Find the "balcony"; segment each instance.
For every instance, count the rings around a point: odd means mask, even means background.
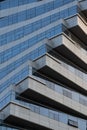
[[[46,116],[41,115],[38,113],[36,113],[32,111],[28,108],[22,106],[15,103],[11,103],[11,101],[2,111],[0,114],[1,117],[2,115],[3,122],[9,124],[16,126],[16,127],[21,127],[27,129],[32,128],[30,129],[41,130],[57,130],[61,128],[63,130],[65,130],[65,128],[68,130],[70,129],[75,130],[81,130],[78,128],[78,124],[75,124],[78,122],[74,123],[73,124],[73,128],[72,125],[70,124],[68,126],[67,122],[66,124],[65,124],[57,120],[57,117],[56,118],[56,120],[53,119]],[[58,115],[57,111],[56,113],[55,111],[56,116],[59,116]],[[44,113],[42,114],[45,114],[45,110]],[[68,122],[68,119],[67,120]],[[19,125],[20,123],[20,126]],[[71,126],[69,126],[70,125],[71,125]]]
[[[67,25],[71,32],[73,32],[73,34],[75,34],[79,39],[83,41],[86,46],[87,44],[87,23],[85,19],[84,21],[84,19],[81,15],[77,14],[73,16],[69,18],[68,18],[65,20],[67,24]]]
[[[55,50],[56,51],[69,60],[75,64],[79,67],[86,71],[87,71],[87,53],[84,49],[83,51],[82,48],[77,44],[78,43],[74,41],[71,37],[72,37],[71,33],[68,33],[68,30],[67,32],[69,36],[68,36],[64,33],[61,34],[53,38],[48,41]]]
[[[26,79],[22,81],[18,84],[16,86],[16,91],[18,94],[17,98],[26,102],[30,102],[30,99],[40,103],[47,106],[53,107],[53,108],[62,110],[66,112],[66,114],[68,110],[68,113],[73,114],[76,116],[76,115],[85,118],[87,117],[87,106],[84,105],[77,101],[73,100],[72,93],[69,94],[69,92],[61,88],[61,92],[62,90],[64,94],[60,93],[58,89],[58,88],[60,89],[58,85],[57,84],[53,84],[53,83],[49,81],[50,82],[42,83],[42,82],[31,77],[27,77]],[[73,95],[74,96],[75,96],[74,92]],[[68,95],[70,97],[67,97]],[[50,88],[52,87],[53,89]],[[67,96],[66,95],[67,92]]]
[[[56,81],[62,82],[61,83],[66,85],[76,90],[77,90],[82,93],[87,94],[87,82],[80,77],[75,74],[75,73],[71,71],[67,68],[69,66],[65,66],[64,67],[63,62],[60,61],[55,58],[47,53],[46,54],[35,60],[33,61],[36,63],[37,67],[37,71],[48,77],[50,77],[50,78],[55,80]],[[34,73],[35,75],[35,72]]]
[[[2,119],[4,122],[5,123],[13,125],[17,127],[17,126],[20,127],[28,129],[29,128],[33,128],[37,130],[42,130],[40,129],[44,130],[44,129],[48,130],[52,130],[49,126],[48,118],[43,118],[43,116],[41,116],[38,114],[31,111],[30,109],[17,104],[13,103],[10,102],[3,110],[3,113],[1,112]]]

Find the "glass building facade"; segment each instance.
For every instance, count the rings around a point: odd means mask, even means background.
[[[55,130],[61,129],[64,130],[87,130],[87,91],[86,87],[87,83],[87,38],[87,0],[1,0],[0,3],[0,130]],[[11,103],[18,107],[25,108],[25,112],[26,114],[26,109],[32,113],[38,115],[42,120],[46,119],[49,123],[49,127],[44,120],[42,124],[29,119],[27,121],[21,117],[17,117],[14,113],[10,114],[9,112],[15,108],[10,107]],[[31,91],[35,85],[33,82],[32,84],[30,79],[27,84],[25,82],[28,77],[32,77],[34,81],[40,82],[40,83],[45,85],[48,95],[46,96],[44,92],[45,87],[42,92],[39,90],[40,84],[33,90]],[[32,87],[27,90],[23,89],[30,85]],[[61,125],[55,126],[56,123],[61,123]],[[51,121],[55,123],[51,127]],[[22,110],[18,111],[20,116],[21,111]],[[62,97],[63,102],[60,103]],[[74,108],[73,104],[77,104]],[[30,118],[33,118],[31,113]],[[29,96],[25,96],[28,94],[29,92]],[[52,99],[53,95],[55,98]],[[21,93],[21,88],[23,90]],[[67,103],[70,102],[70,104]],[[37,118],[37,116],[34,117]]]

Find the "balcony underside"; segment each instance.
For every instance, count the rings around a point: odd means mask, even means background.
[[[82,11],[86,18],[87,18],[87,9]]]
[[[70,61],[74,64],[78,66],[79,67],[84,71],[86,70],[87,72],[87,58],[86,54],[85,54],[81,51],[82,50],[78,48],[74,42],[75,41],[73,41],[64,34],[60,35],[52,39],[52,43],[55,44],[53,46],[54,50]]]
[[[83,41],[86,46],[87,44],[87,24],[83,17],[78,14],[78,15],[73,16],[67,19],[66,20],[68,27],[72,33],[76,35],[81,41]]]
[[[87,18],[87,0],[84,0],[80,2],[81,9],[82,11],[85,15]]]
[[[70,28],[69,30],[74,34],[82,41],[83,41],[84,44],[87,45],[87,34],[85,34],[81,28],[79,28],[81,27],[77,25],[77,26]]]
[[[72,88],[82,93],[87,94],[87,88],[85,87],[87,83],[86,84],[85,80],[83,85],[83,79],[80,78],[73,73],[69,70],[62,66],[61,63],[60,63],[57,61],[51,56],[47,54],[34,61],[35,62],[38,64],[37,70],[38,72],[43,74],[44,75],[45,75],[51,79],[56,80],[54,81],[59,81],[59,82],[68,86],[71,88]],[[37,76],[37,73],[36,74]]]
[[[81,111],[80,106],[81,108],[81,104],[78,103],[76,104],[79,104],[80,107],[78,109],[75,107],[71,107],[74,106],[75,106],[76,102],[74,100],[70,99],[69,98],[64,96],[61,93],[61,96],[58,92],[57,94],[56,91],[52,90],[45,85],[43,85],[43,84],[39,82],[39,83],[40,84],[36,83],[39,81],[37,81],[33,79],[29,78],[24,81],[22,82],[27,82],[25,81],[28,80],[30,81],[29,84],[27,84],[25,83],[25,88],[20,94],[20,89],[19,91],[19,95],[18,93],[17,99],[22,100],[26,102],[32,103],[35,102],[33,103],[38,104],[38,101],[41,105],[42,104],[46,106],[60,110],[70,114],[79,116],[83,118],[86,118],[87,114],[87,113]],[[22,83],[20,84],[19,85],[21,90],[22,90],[22,86],[21,88]],[[67,101],[68,99],[68,105],[67,103],[66,99]],[[49,95],[53,94],[52,95],[52,96]],[[60,99],[61,97],[61,101]],[[33,83],[30,83],[31,82]]]
[[[10,125],[15,125],[13,126],[20,127],[26,129],[39,130],[52,130],[45,127],[35,124],[31,122],[27,121],[24,120],[14,116],[15,115],[9,115],[4,121],[4,123],[6,123]]]

